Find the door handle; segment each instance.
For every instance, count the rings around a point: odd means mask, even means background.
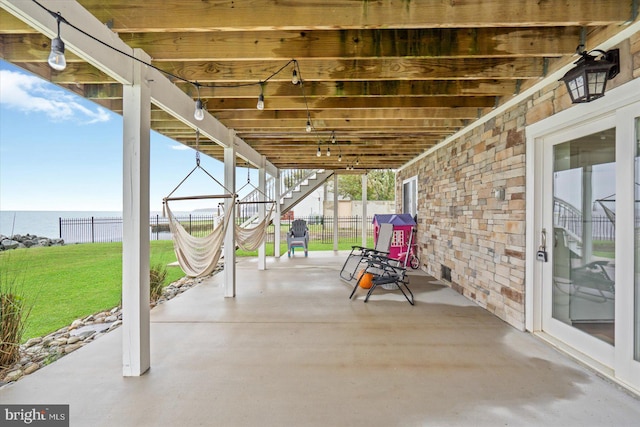
[[[548,258],[548,256],[546,250],[546,229],[543,228],[541,232],[541,245],[540,245],[536,255],[536,259],[541,262],[547,262]]]

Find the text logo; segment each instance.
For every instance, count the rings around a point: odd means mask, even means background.
[[[54,427],[69,427],[69,405],[0,405],[0,426],[31,426]]]

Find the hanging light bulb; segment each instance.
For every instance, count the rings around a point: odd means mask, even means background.
[[[338,157],[338,162],[341,162],[342,160],[342,156],[340,153]]]
[[[311,121],[309,120],[307,120],[306,127],[306,132],[310,133],[312,130]]]
[[[202,121],[204,118],[204,111],[203,104],[200,97],[200,93],[199,90],[200,86],[196,81],[196,86],[198,97],[198,98],[195,103],[195,105],[194,118],[199,121]]]
[[[64,55],[65,49],[65,45],[60,36],[60,23],[62,19],[61,15],[58,13],[56,17],[57,21],[57,36],[52,40],[51,45],[51,50],[50,54],[48,58],[48,62],[51,68],[58,71],[63,71],[66,67],[66,60]]]
[[[264,97],[262,83],[260,84],[261,92],[258,98],[257,107],[258,110],[264,110]]]
[[[331,156],[330,147],[327,148],[327,154],[326,152],[327,157],[330,157]]]
[[[300,81],[298,75],[298,74],[295,68],[294,69],[292,73],[292,78],[291,80],[292,84],[297,85]]]
[[[204,119],[204,111],[202,101],[198,99],[195,104],[195,108],[194,117],[196,120],[201,121]]]
[[[359,160],[357,157],[355,164],[355,165],[359,165]]]
[[[333,130],[331,137],[331,142],[332,144],[336,144],[335,130],[334,132]]]
[[[322,154],[321,151],[320,145],[318,145],[318,148],[316,154],[317,157],[321,157]]]

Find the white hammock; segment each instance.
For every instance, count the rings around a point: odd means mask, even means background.
[[[273,212],[276,204],[274,203],[262,221],[256,225],[251,227],[243,227],[237,224],[234,225],[234,232],[237,245],[244,250],[249,251],[256,250],[262,243],[266,237],[267,228],[271,221]]]
[[[195,237],[189,234],[174,216],[170,209],[167,201],[165,201],[166,211],[168,214],[170,228],[174,245],[174,249],[179,265],[187,276],[192,277],[197,277],[209,275],[216,269],[221,254],[221,250],[232,209],[228,209],[225,213],[223,217],[218,217],[217,223],[214,222],[214,228],[212,232],[206,236],[202,237]]]

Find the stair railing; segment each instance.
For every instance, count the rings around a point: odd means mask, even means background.
[[[280,198],[279,203],[282,204],[285,198],[292,197],[294,191],[298,190],[306,181],[312,178],[318,173],[324,171],[315,169],[283,169],[280,171],[281,179]],[[258,202],[262,200],[262,194],[258,189],[254,189],[240,200],[244,205],[249,205],[253,202]],[[269,177],[265,184],[265,195],[268,200],[275,200],[275,178]],[[257,219],[257,212],[244,219],[243,227]]]

